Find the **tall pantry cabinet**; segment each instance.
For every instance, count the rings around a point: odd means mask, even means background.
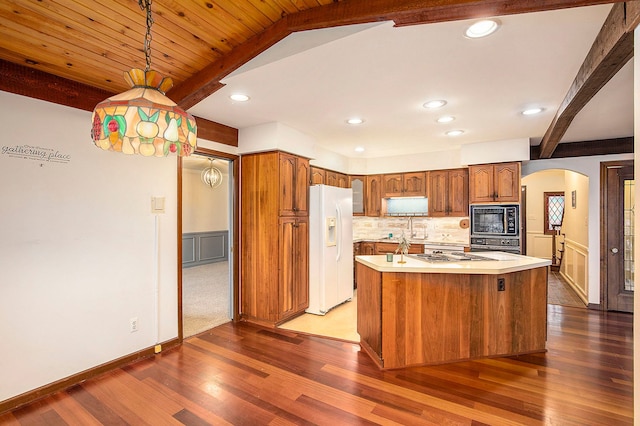
[[[247,320],[271,326],[281,323],[308,308],[308,191],[310,176],[309,160],[286,152],[271,152],[242,155],[241,160],[241,300],[242,316]]]

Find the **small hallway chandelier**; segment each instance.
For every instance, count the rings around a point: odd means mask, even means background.
[[[180,156],[189,156],[196,148],[197,128],[195,119],[164,95],[173,85],[172,78],[164,77],[151,69],[151,27],[153,23],[151,12],[151,0],[138,0],[139,7],[146,12],[146,31],[144,45],[146,64],[145,70],[133,69],[123,74],[131,89],[123,93],[115,95],[99,103],[94,109],[92,116],[92,128],[91,133],[94,144],[104,150],[149,156],[163,157],[172,154]]]
[[[220,186],[222,182],[222,174],[219,169],[213,166],[213,159],[209,159],[210,163],[208,167],[203,170],[201,174],[201,179],[205,184],[211,188],[214,188]]]

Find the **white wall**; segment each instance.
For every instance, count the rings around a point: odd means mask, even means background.
[[[0,269],[1,273],[0,294],[0,401],[4,400],[120,357],[151,347],[156,343],[177,337],[177,162],[175,158],[148,158],[103,151],[93,145],[90,136],[90,113],[0,91],[0,127],[4,130],[0,145],[0,220]],[[46,153],[59,153],[68,163],[29,159],[23,152],[33,149]],[[151,197],[166,197],[166,213],[157,216],[151,213]],[[139,332],[129,332],[129,319],[137,316]],[[156,316],[156,275],[158,279],[160,307]],[[22,155],[12,156],[12,151],[23,151]]]
[[[213,164],[223,173],[223,180],[221,185],[215,188],[210,188],[201,181],[201,170],[196,170],[183,168],[183,215],[182,219],[183,225],[182,233],[217,231],[229,230],[229,182],[228,167],[223,166],[226,161],[217,161]]]
[[[589,178],[581,174],[568,171],[565,175],[565,218],[563,224],[563,231],[569,239],[580,245],[589,246],[589,216],[593,213],[589,209],[590,204],[595,204],[599,210],[600,200],[599,193],[597,203],[590,203],[589,198]],[[572,204],[574,191],[576,200],[575,207]],[[591,249],[595,250],[599,250],[599,246],[592,246]]]

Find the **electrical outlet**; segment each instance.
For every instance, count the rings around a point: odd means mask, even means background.
[[[498,284],[498,291],[505,291],[505,279],[503,278],[498,278],[497,282]]]
[[[131,333],[139,331],[138,330],[138,319],[137,317],[133,317],[129,319],[130,331]]]

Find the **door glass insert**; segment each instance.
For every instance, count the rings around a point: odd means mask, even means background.
[[[625,180],[624,181],[624,232],[623,236],[624,246],[624,291],[634,291],[634,217],[635,201],[634,192],[635,180]]]

